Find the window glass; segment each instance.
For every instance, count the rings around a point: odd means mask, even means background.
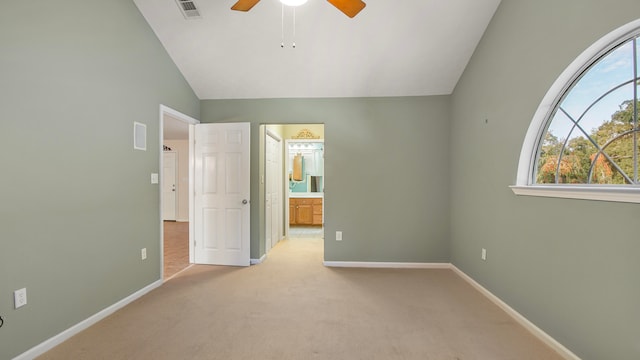
[[[537,155],[535,183],[544,184],[639,184],[638,178],[640,138],[636,106],[640,84],[637,77],[640,72],[640,42],[633,38],[621,44],[596,61],[578,78],[561,99],[548,123],[547,129],[539,143]]]
[[[636,76],[640,75],[640,40],[639,42],[636,38],[636,66],[637,72]]]

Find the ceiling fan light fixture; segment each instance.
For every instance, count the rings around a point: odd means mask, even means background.
[[[287,6],[299,6],[304,4],[308,1],[306,0],[280,0],[281,3]]]

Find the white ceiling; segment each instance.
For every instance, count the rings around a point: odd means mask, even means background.
[[[236,0],[194,0],[202,16],[198,19],[185,19],[175,0],[133,0],[136,4],[184,76],[200,99],[275,98],[404,96],[451,94],[498,5],[501,0],[365,0],[368,6],[352,20],[324,0],[311,0],[296,9],[295,44],[293,49],[293,8],[285,7],[284,27],[285,47],[281,49],[282,29],[282,7],[278,0],[263,0],[247,13],[229,10]]]

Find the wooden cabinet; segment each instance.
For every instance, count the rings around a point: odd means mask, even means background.
[[[290,225],[323,225],[323,198],[290,198],[289,210],[290,208],[289,217],[289,221]]]

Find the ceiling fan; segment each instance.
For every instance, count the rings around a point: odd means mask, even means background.
[[[362,0],[326,0],[346,15],[351,18],[357,15],[366,5]],[[247,12],[261,0],[238,0],[231,8],[232,10],[241,11]],[[303,4],[306,0],[302,1],[298,0],[299,1],[292,1],[298,5]],[[287,1],[280,0],[287,5]]]

